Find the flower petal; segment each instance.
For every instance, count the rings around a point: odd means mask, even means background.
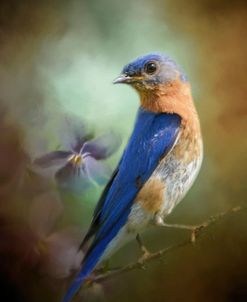
[[[75,138],[74,142],[71,146],[71,148],[74,152],[79,153],[86,141],[91,140],[93,137],[94,136],[90,133],[88,134],[87,135],[83,137],[79,137],[79,136]]]
[[[84,160],[86,170],[90,178],[100,185],[105,185],[109,179],[111,175],[112,171],[110,167],[105,163],[100,162],[94,159],[93,157],[87,156]]]
[[[72,153],[68,151],[62,151],[58,150],[46,154],[34,160],[33,164],[38,166],[44,168],[56,165],[56,166],[60,165],[64,165],[66,163],[67,159]]]
[[[105,289],[102,284],[94,282],[93,282],[91,286],[89,287],[84,288],[82,292],[81,290],[78,294],[78,301],[89,301],[93,302],[100,301],[106,301],[105,296],[106,296],[104,290]]]
[[[64,278],[70,276],[72,273],[80,268],[83,255],[82,251],[79,251],[79,247],[81,240],[82,233],[80,229],[75,227],[71,227],[54,233],[47,237],[44,241],[44,247],[41,257],[42,260],[40,264],[40,272],[47,274],[52,277],[57,278]]]
[[[64,146],[69,149],[74,151],[75,152],[79,152],[83,145],[86,141],[92,138],[92,134],[90,134],[85,125],[82,121],[81,119],[74,115],[69,115],[67,114],[64,119],[63,126],[61,129],[61,138]]]
[[[121,141],[120,137],[115,134],[111,132],[92,140],[85,143],[82,149],[82,153],[90,153],[90,155],[96,159],[104,159],[108,157],[114,153],[120,145]]]
[[[61,214],[63,210],[63,207],[59,198],[56,192],[49,192],[38,196],[34,200],[32,205],[30,209],[29,224],[32,230],[39,238],[43,238],[47,236],[51,231],[54,225],[58,218]]]
[[[55,178],[60,188],[73,191],[77,193],[81,193],[90,186],[91,182],[90,180],[83,169],[83,168],[82,164],[81,166],[72,164],[74,163],[68,162],[63,168],[59,169],[55,175]]]

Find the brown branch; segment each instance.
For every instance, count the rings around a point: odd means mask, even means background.
[[[160,259],[169,253],[182,247],[184,247],[194,243],[196,239],[201,236],[202,232],[210,226],[217,222],[222,218],[231,213],[233,213],[243,209],[244,208],[239,206],[229,210],[210,217],[209,219],[200,225],[196,226],[192,231],[190,238],[179,243],[158,251],[156,252],[146,254],[143,259],[133,263],[131,263],[125,266],[109,270],[104,273],[96,273],[94,277],[90,280],[89,280],[88,284],[95,282],[100,282],[104,280],[121,274],[127,272],[138,269],[143,269],[145,264],[149,263],[157,259]]]

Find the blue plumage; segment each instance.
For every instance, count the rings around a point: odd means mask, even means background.
[[[161,158],[167,154],[175,142],[180,128],[181,120],[180,116],[176,114],[156,113],[146,111],[140,107],[137,117],[135,127],[118,167],[109,183],[103,193],[94,213],[94,217],[90,228],[84,240],[83,245],[90,237],[94,236],[94,240],[86,254],[82,264],[82,268],[80,272],[64,298],[63,302],[68,302],[78,290],[86,277],[90,274],[99,261],[107,247],[126,222],[136,196],[143,185],[149,178],[157,166]]]
[[[152,76],[142,81],[155,84],[163,84],[172,80],[176,78],[178,72],[181,80],[184,82],[188,81],[186,74],[182,69],[173,59],[166,55],[159,53],[151,53],[151,54],[139,57],[125,66],[122,71],[122,74],[126,74],[133,77],[138,76],[142,76],[145,71],[144,69],[146,64],[153,61],[158,62],[161,66],[160,71],[152,77]]]

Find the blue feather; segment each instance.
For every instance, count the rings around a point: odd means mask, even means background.
[[[166,55],[161,53],[150,53],[152,54],[141,56],[139,57],[125,66],[124,67],[122,71],[123,74],[128,74],[129,76],[134,75],[138,76],[142,75],[145,64],[150,61],[156,61],[161,63],[159,64],[165,64],[166,68],[161,68],[159,73],[154,77],[150,78],[149,81],[158,84],[163,83],[166,81],[172,80],[171,75],[174,74],[172,71],[176,70],[179,74],[180,78],[183,82],[187,82],[189,80],[188,79],[185,73],[182,69],[173,59]]]
[[[88,233],[87,240],[92,236],[95,235],[94,241],[85,256],[82,264],[82,268],[66,295],[63,302],[68,302],[79,289],[84,280],[92,271],[99,261],[108,245],[126,222],[133,202],[140,189],[149,178],[157,166],[160,159],[166,155],[171,149],[175,142],[181,125],[181,118],[176,114],[167,114],[163,113],[159,114],[146,111],[141,107],[138,112],[134,130],[113,178],[110,182],[103,194],[103,198],[101,198],[94,214],[94,218]]]

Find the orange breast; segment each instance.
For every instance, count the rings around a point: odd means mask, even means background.
[[[182,126],[178,143],[174,146],[173,153],[176,159],[180,160],[183,164],[188,164],[197,158],[201,156],[202,151],[201,136],[199,131],[195,132],[194,130],[187,126]]]
[[[164,181],[163,183],[162,180],[157,177],[155,178],[150,178],[145,184],[138,194],[136,200],[141,205],[143,209],[150,213],[156,214],[161,208],[163,203],[165,187]]]

